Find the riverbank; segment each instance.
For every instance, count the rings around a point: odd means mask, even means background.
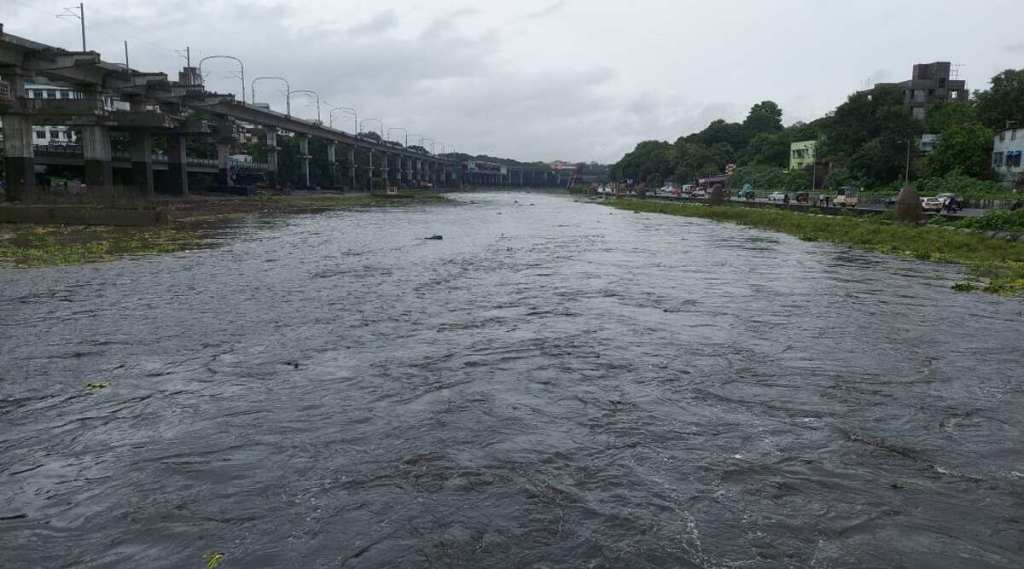
[[[25,268],[70,265],[109,261],[123,257],[171,253],[210,247],[227,224],[238,218],[254,215],[310,214],[340,209],[390,207],[447,203],[445,196],[431,193],[405,193],[389,195],[368,194],[303,193],[290,195],[271,195],[247,197],[193,196],[186,200],[164,202],[159,206],[167,213],[168,223],[154,227],[76,226],[20,224],[0,224],[0,266]]]
[[[635,199],[618,199],[604,202],[613,207],[636,212],[655,213],[701,218],[787,233],[807,241],[826,241],[878,252],[931,261],[962,264],[969,269],[969,279],[954,285],[955,289],[964,291],[977,289],[998,294],[1024,294],[1024,243],[993,239],[976,232],[937,226],[911,226],[888,221],[880,215],[864,217],[826,216],[771,209],[756,209],[739,206],[710,206]]]

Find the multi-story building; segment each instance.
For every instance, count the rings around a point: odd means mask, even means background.
[[[992,167],[994,173],[1006,180],[1012,180],[1024,173],[1024,167],[1022,167],[1022,153],[1024,153],[1024,128],[1007,128],[996,135],[994,139]]]
[[[75,132],[69,126],[49,125],[33,125],[33,140],[35,145],[50,145],[75,144],[77,140]],[[25,95],[31,99],[80,99],[84,97],[84,93],[71,88],[35,82],[30,80],[25,82]],[[117,109],[126,110],[127,105],[107,95],[103,101],[104,108],[111,110]]]
[[[817,141],[813,140],[794,142],[791,145],[790,166],[790,170],[800,170],[812,166],[815,162]]]
[[[949,61],[914,65],[912,79],[903,82],[892,84],[879,84],[875,87],[886,85],[899,87],[903,91],[905,103],[915,118],[922,120],[926,118],[928,110],[935,105],[953,101],[966,102],[969,98],[969,93],[966,86],[966,81],[953,78],[953,66]]]

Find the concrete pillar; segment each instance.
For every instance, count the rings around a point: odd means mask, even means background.
[[[230,154],[230,143],[224,142],[217,142],[216,146],[218,166],[218,178],[226,187],[232,187],[234,184],[231,173]]]
[[[348,152],[348,162],[350,170],[351,190],[355,191],[357,188],[357,167],[355,146],[350,146]]]
[[[113,172],[109,128],[105,126],[83,126],[82,131],[82,143],[84,162],[84,180],[86,185],[90,187],[111,187],[113,183]]]
[[[303,181],[305,189],[310,187],[310,167],[309,140],[308,135],[297,135],[297,139],[299,148],[299,153],[301,173],[301,180]]]
[[[138,130],[131,130],[130,135],[131,180],[133,185],[137,187],[139,192],[146,196],[152,196],[154,192],[154,178],[152,160],[152,137],[150,131]]]
[[[167,135],[166,151],[168,159],[168,166],[167,175],[162,188],[162,192],[174,195],[187,195],[189,190],[186,145],[186,135],[172,133]]]
[[[279,148],[277,145],[277,127],[265,127],[265,144],[267,160],[270,169],[270,184],[277,187],[279,180],[279,164],[278,160],[279,154]]]
[[[371,147],[368,151],[368,191],[372,192],[374,188],[373,182],[374,180],[374,151]]]
[[[389,174],[389,154],[386,152],[382,152],[383,155],[381,161],[381,175],[385,189],[390,185]]]
[[[329,171],[329,182],[332,187],[336,187],[339,185],[337,168],[337,159],[336,155],[337,151],[337,143],[329,139],[326,144],[326,152]]]
[[[16,115],[6,115],[2,117],[4,131],[6,200],[11,201],[20,201],[30,195],[34,189],[35,180],[32,123],[30,116]]]

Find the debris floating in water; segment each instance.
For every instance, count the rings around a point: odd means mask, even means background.
[[[424,240],[443,240],[443,236],[441,235],[433,235],[429,237],[424,238],[426,239]]]
[[[110,387],[110,382],[95,382],[86,384],[87,390],[91,392],[96,392]]]
[[[206,569],[217,569],[220,565],[224,558],[224,554],[220,552],[212,552],[204,556],[204,560],[206,561]]]

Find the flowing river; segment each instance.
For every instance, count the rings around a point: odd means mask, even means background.
[[[544,193],[456,194],[457,205],[351,211],[242,222],[214,249],[71,268],[0,271],[0,568],[203,568],[210,552],[224,553],[220,569],[393,567],[1002,568],[1024,568],[1024,301],[950,290],[961,274],[957,267],[905,260],[704,220],[630,213]]]

